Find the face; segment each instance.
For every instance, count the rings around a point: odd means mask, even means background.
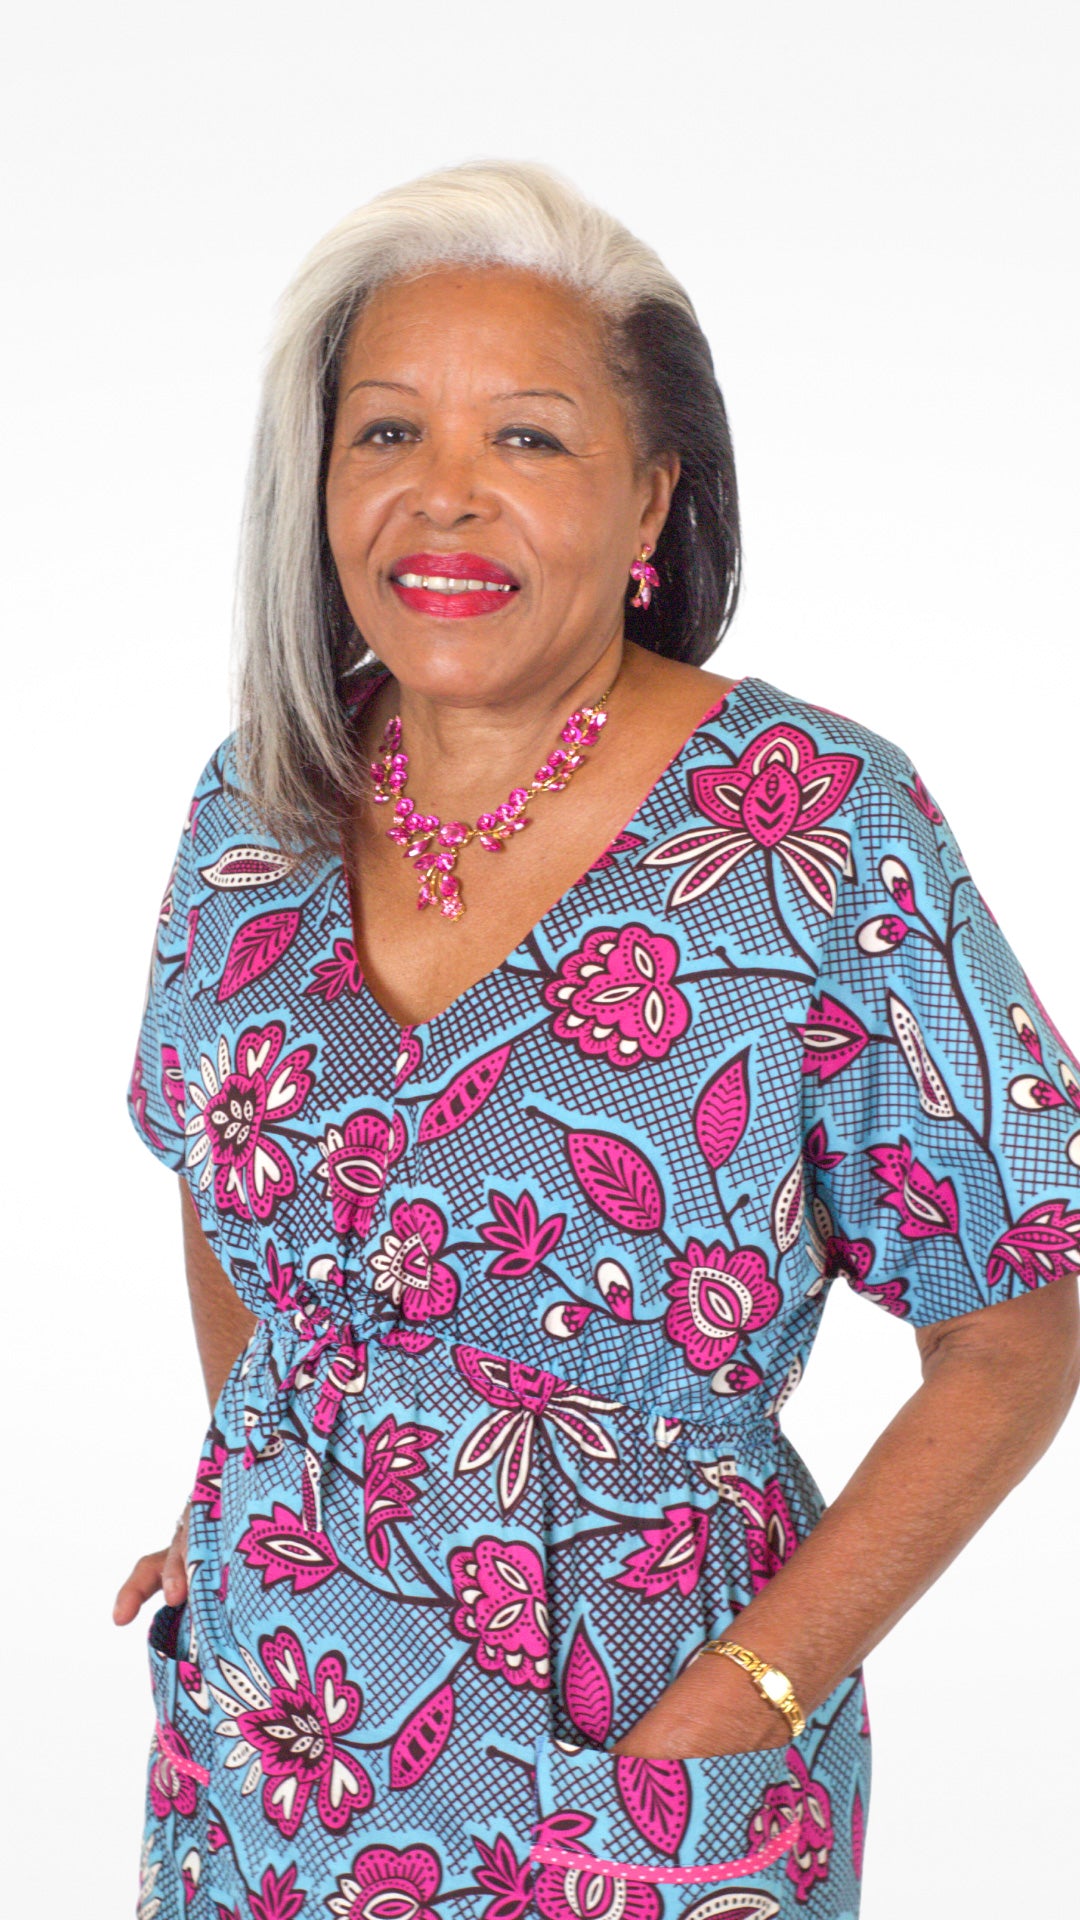
[[[362,635],[402,686],[419,694],[465,704],[518,697],[553,683],[573,684],[620,634],[629,569],[643,542],[655,547],[678,476],[677,455],[645,466],[636,458],[625,408],[605,369],[598,321],[574,293],[520,269],[442,269],[379,289],[361,312],[347,343],[340,377],[326,487],[327,534],[347,605]]]

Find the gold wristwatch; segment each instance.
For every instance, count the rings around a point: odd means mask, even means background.
[[[788,1676],[779,1669],[762,1660],[750,1650],[729,1639],[721,1638],[703,1643],[697,1652],[719,1654],[727,1657],[746,1671],[762,1697],[784,1714],[793,1735],[798,1736],[805,1728],[806,1720],[797,1700]]]

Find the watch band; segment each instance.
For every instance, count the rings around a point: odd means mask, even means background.
[[[697,1652],[723,1655],[729,1658],[747,1673],[761,1695],[784,1715],[794,1736],[801,1734],[806,1726],[805,1716],[796,1698],[789,1677],[776,1667],[768,1664],[750,1650],[729,1639],[720,1638],[703,1643]]]

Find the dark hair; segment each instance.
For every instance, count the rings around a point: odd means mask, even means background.
[[[630,605],[636,586],[631,581],[626,596],[625,629],[627,639],[666,657],[699,666],[709,658],[729,626],[736,610],[741,576],[741,552],[736,475],[730,429],[708,342],[694,317],[668,302],[649,298],[612,329],[612,372],[630,407],[641,457],[645,462],[668,450],[678,452],[682,469],[652,562],[662,582],[648,609]]]

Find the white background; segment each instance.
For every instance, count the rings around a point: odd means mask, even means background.
[[[19,716],[5,749],[6,1011],[5,1414],[13,1420],[5,1488],[4,1763],[12,1768],[3,1874],[7,1911],[115,1920],[133,1909],[150,1704],[141,1623],[121,1632],[110,1621],[113,1592],[136,1553],[163,1542],[192,1477],[206,1416],[187,1317],[175,1184],[138,1146],[123,1100],[159,897],[196,772],[229,725],[227,664],[235,533],[262,349],[274,300],[308,245],[355,203],[429,167],[492,154],[547,159],[654,243],[690,289],[711,340],[732,420],[745,512],[746,591],[718,661],[855,716],[904,745],[949,817],[977,881],[1067,1039],[1080,1046],[1077,790],[1078,26],[1073,5],[927,4],[491,4],[115,4],[28,7],[6,33],[3,412],[5,680],[17,684]],[[1063,1912],[1075,1890],[1075,1686],[1059,1684],[1074,1655],[1077,1412],[1050,1452],[868,1663],[875,1767],[863,1920]],[[830,1498],[919,1377],[913,1334],[837,1285],[788,1427]]]

